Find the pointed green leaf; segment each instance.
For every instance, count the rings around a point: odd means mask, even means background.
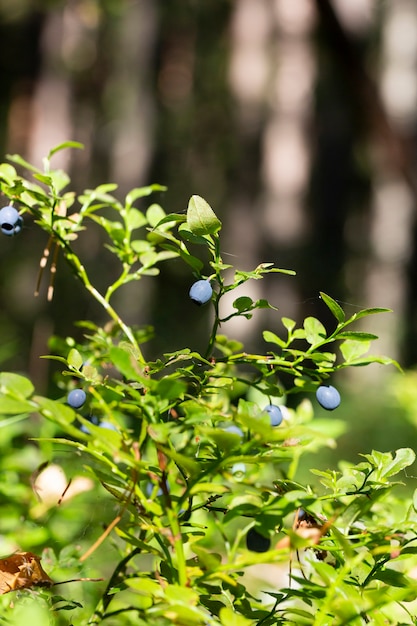
[[[199,258],[192,255],[187,251],[169,244],[163,244],[162,248],[163,247],[176,253],[181,257],[183,261],[189,265],[195,272],[199,274],[203,270],[204,264]]]
[[[337,302],[332,298],[323,292],[320,292],[320,296],[332,313],[338,322],[341,323],[345,320],[345,314],[343,310]]]
[[[367,342],[372,341],[378,339],[378,336],[374,334],[360,331],[344,331],[336,334],[337,339],[351,339],[360,342]]]
[[[80,149],[84,149],[84,145],[81,143],[74,141],[67,141],[58,145],[52,149],[50,151],[47,158],[49,159],[55,154],[60,151],[64,149],[71,148]]]
[[[221,229],[221,223],[208,203],[204,199],[197,195],[193,195],[189,201],[187,213],[187,224],[190,230],[194,235],[201,236],[203,235],[214,234]]]
[[[83,359],[81,355],[78,350],[74,349],[71,349],[68,355],[68,360],[67,358],[68,364],[69,366],[77,370],[81,368],[83,363]]]
[[[149,186],[140,188],[134,188],[127,194],[126,199],[126,205],[129,209],[135,201],[137,199],[148,196],[155,192],[160,191],[166,191],[166,187],[158,184],[154,184]]]
[[[38,168],[34,166],[17,154],[9,155],[8,153],[7,158],[7,159],[19,165],[32,172],[34,172],[38,174],[42,174],[41,170]]]
[[[388,308],[380,308],[376,307],[378,308],[367,308],[360,311],[354,314],[348,321],[348,323],[350,323],[359,319],[372,315],[382,313],[392,312],[392,310]]]
[[[401,366],[395,360],[388,357],[381,356],[375,355],[369,355],[368,357],[353,359],[349,361],[348,366],[363,366],[368,365],[374,363],[378,363],[384,365],[392,365],[402,372]]]

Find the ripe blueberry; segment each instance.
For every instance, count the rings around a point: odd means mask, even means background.
[[[264,412],[268,413],[270,417],[270,422],[272,427],[278,426],[280,425],[283,419],[282,411],[281,411],[280,407],[272,404],[269,404],[271,405],[267,405],[264,409]]]
[[[84,390],[80,389],[75,389],[70,391],[67,397],[67,402],[69,406],[75,409],[82,407],[86,400],[86,394]]]
[[[230,433],[235,434],[243,438],[243,432],[238,426],[234,424],[230,424],[230,425],[224,427],[224,430]]]
[[[189,296],[193,302],[200,306],[206,303],[211,299],[213,291],[209,280],[203,280],[203,279],[195,282],[191,287],[189,292]]]
[[[23,220],[16,209],[12,206],[5,206],[0,211],[0,228],[3,234],[10,236],[17,234],[20,232],[23,224]]]
[[[249,550],[260,553],[268,551],[270,547],[271,543],[269,538],[265,537],[259,533],[257,531],[253,526],[248,532],[246,536],[246,545]]]
[[[148,481],[146,484],[145,488],[145,492],[148,498],[152,498],[151,497],[154,491],[155,483]],[[156,497],[158,497],[162,496],[164,492],[163,491],[161,487],[159,487],[157,493],[156,492]],[[166,484],[167,490],[169,493],[169,486],[170,485]]]
[[[89,415],[88,419],[92,424],[97,425],[99,421],[97,416],[93,415]],[[83,433],[88,434],[90,434],[90,431],[88,427],[83,424],[80,427],[80,429]]]
[[[330,385],[321,385],[316,391],[316,397],[319,403],[324,409],[329,410],[333,410],[337,408],[340,404],[341,400],[340,395],[336,388]]]
[[[117,427],[113,424],[112,423],[105,420],[100,423],[99,422],[99,427],[111,430],[117,431]]]

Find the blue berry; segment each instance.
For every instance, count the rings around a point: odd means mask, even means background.
[[[99,421],[97,416],[93,415],[89,415],[88,419],[92,424],[97,425]],[[90,431],[88,427],[83,424],[80,427],[80,429],[83,433],[88,434],[90,434]]]
[[[100,424],[99,422],[99,427],[111,430],[117,431],[117,427],[113,424],[110,422],[104,420]]]
[[[189,296],[193,302],[200,306],[206,303],[211,299],[213,291],[209,280],[203,280],[203,279],[194,283],[191,287],[189,292]]]
[[[12,206],[5,206],[0,211],[0,228],[3,234],[8,236],[12,236],[20,232],[23,224],[23,220],[16,209]]]
[[[330,385],[321,385],[316,391],[316,397],[319,403],[324,409],[329,410],[333,410],[337,408],[340,404],[341,400],[340,395],[336,388]]]
[[[230,433],[235,434],[242,438],[243,438],[243,432],[238,426],[234,424],[231,424],[225,427],[222,429]]]
[[[86,392],[81,389],[75,389],[70,391],[67,397],[67,402],[70,407],[77,409],[82,407],[86,400]]]
[[[271,405],[267,405],[264,409],[264,412],[268,413],[270,417],[270,422],[272,427],[278,426],[280,425],[283,419],[282,411],[281,411],[280,407],[272,404],[269,404]]]
[[[260,553],[265,552],[269,550],[271,544],[270,539],[258,533],[256,529],[252,527],[248,532],[246,536],[246,545],[249,550]]]
[[[146,484],[145,489],[145,493],[149,499],[152,495],[153,494],[155,485],[153,482],[149,481]],[[159,487],[155,497],[159,497],[163,495],[163,491],[161,487]],[[169,493],[169,486],[167,483],[167,490]]]

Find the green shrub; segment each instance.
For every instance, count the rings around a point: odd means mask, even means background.
[[[60,507],[38,503],[30,486],[11,461],[18,452],[10,451],[4,493],[9,503],[10,531],[25,551],[47,547],[42,564],[55,581],[86,574],[104,577],[103,583],[80,582],[68,587],[21,591],[1,597],[5,623],[26,625],[30,613],[33,623],[82,624],[222,625],[229,626],[288,624],[338,625],[415,623],[412,606],[417,586],[410,573],[416,562],[414,501],[395,498],[395,477],[415,461],[412,449],[364,454],[358,465],[342,463],[337,471],[310,470],[319,478],[318,488],[298,481],[300,457],[333,444],[344,425],[331,414],[331,419],[314,418],[316,388],[335,382],[332,375],[343,368],[374,363],[397,365],[389,358],[367,354],[376,335],[355,329],[355,322],[388,309],[364,309],[347,318],[339,304],[327,294],[319,295],[334,317],[334,326],[329,332],[317,318],[307,317],[301,327],[285,317],[263,333],[264,353],[248,354],[240,343],[219,333],[233,317],[250,318],[255,310],[274,307],[266,301],[237,296],[230,310],[223,311],[222,296],[249,282],[277,272],[294,274],[265,262],[250,272],[239,270],[222,260],[220,240],[221,223],[205,200],[193,195],[185,214],[167,214],[158,203],[140,211],[137,202],[165,189],[157,185],[132,190],[122,202],[114,194],[118,186],[108,183],[75,197],[67,173],[51,168],[51,159],[58,150],[79,145],[68,141],[50,152],[41,171],[15,155],[8,160],[29,173],[27,179],[9,163],[0,165],[0,189],[28,223],[31,219],[50,236],[49,251],[56,247],[94,300],[101,305],[110,319],[103,329],[90,320],[77,323],[85,330],[84,340],[50,338],[55,360],[62,365],[58,400],[38,395],[25,375],[0,373],[1,436],[10,450],[15,438],[28,433],[38,440],[24,447],[27,471],[51,459],[75,475],[88,475],[95,487]],[[196,301],[212,307],[212,325],[204,352],[182,347],[149,360],[145,349],[152,330],[128,326],[113,305],[116,290],[145,276],[157,276],[160,262],[181,259],[189,268],[190,282],[207,281]],[[85,236],[92,221],[107,235],[107,249],[120,261],[120,275],[101,292],[76,250],[76,240]],[[253,565],[280,565],[283,579],[274,588],[252,591],[247,572]],[[73,388],[86,391],[86,403],[70,400],[66,397]],[[190,298],[188,326],[202,313]],[[279,406],[284,419],[272,409],[277,426],[272,425],[270,405]],[[106,545],[105,560],[93,560]],[[30,415],[41,416],[35,421],[25,420]],[[25,520],[16,534],[18,518]],[[178,292],[178,298],[188,298],[190,294]]]

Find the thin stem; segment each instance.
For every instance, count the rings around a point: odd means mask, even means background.
[[[66,248],[65,251],[65,255],[68,261],[73,267],[86,288],[93,297],[101,304],[108,314],[117,324],[126,336],[135,349],[136,355],[141,364],[145,364],[145,359],[130,327],[126,325],[114,309],[105,298],[91,283],[84,267],[80,262],[76,255]]]
[[[170,508],[167,511],[171,529],[172,532],[173,546],[176,557],[177,564],[178,580],[179,585],[186,586],[188,581],[185,555],[180,526],[177,515]]]
[[[218,329],[220,325],[220,322],[218,314],[219,313],[218,306],[220,295],[217,295],[214,303],[215,309],[215,319],[212,330],[207,349],[204,355],[204,359],[209,359],[212,353],[214,347]]]
[[[123,265],[123,270],[118,279],[111,285],[108,288],[105,295],[105,300],[109,303],[111,297],[116,290],[124,284],[125,284],[125,280],[129,273],[129,265],[125,263]]]

